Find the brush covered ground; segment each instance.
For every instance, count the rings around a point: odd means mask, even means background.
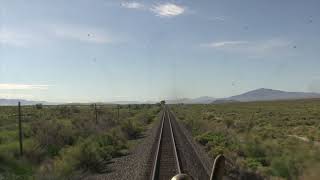
[[[112,158],[125,155],[130,147],[134,145],[135,140],[139,138],[144,130],[146,130],[158,116],[161,109],[160,105],[125,105],[119,106],[119,119],[116,105],[98,105],[97,110],[98,118],[96,122],[94,106],[63,105],[55,106],[47,106],[37,105],[35,106],[22,106],[23,120],[24,156],[20,157],[19,148],[18,130],[17,119],[17,107],[11,106],[0,106],[0,179],[78,179],[89,174],[108,172],[108,164]]]
[[[220,153],[224,153],[228,159],[232,160],[238,168],[247,171],[253,172],[267,178],[274,179],[316,179],[320,177],[319,171],[320,167],[320,99],[314,99],[312,100],[302,100],[280,101],[239,103],[235,103],[204,105],[172,105],[171,108],[177,117],[192,133],[196,141],[203,145],[209,156],[213,158]]]

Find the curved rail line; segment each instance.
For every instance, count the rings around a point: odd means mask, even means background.
[[[166,108],[164,108],[163,116],[162,119],[160,132],[155,157],[152,174],[152,180],[154,180],[171,179],[174,175],[182,173],[181,172],[179,158],[177,153],[176,144],[172,127],[171,122],[171,120]]]

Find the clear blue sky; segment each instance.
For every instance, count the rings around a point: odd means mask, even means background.
[[[314,0],[243,0],[239,1],[227,0],[176,1],[172,0],[163,1],[69,0],[27,0],[0,0],[0,98],[20,98],[61,102],[111,101],[120,100],[154,100],[180,98],[185,97],[190,98],[202,96],[224,97],[263,87],[291,91],[307,91],[320,92],[320,0]]]

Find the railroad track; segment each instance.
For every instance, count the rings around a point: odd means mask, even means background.
[[[155,156],[154,161],[152,176],[152,180],[169,180],[174,176],[181,173],[179,157],[178,157],[175,139],[173,130],[171,122],[170,116],[167,109],[165,107],[163,114],[160,131],[159,137],[157,145],[157,148]]]
[[[166,106],[165,106],[163,110],[163,115],[161,120],[159,133],[155,146],[155,153],[152,162],[152,167],[151,180],[169,180],[173,177],[178,174],[182,175],[183,174],[193,178],[195,180],[221,180],[223,176],[224,172],[224,161],[225,159],[223,155],[219,155],[215,160],[211,173],[210,174],[210,170],[206,169],[204,164],[200,159],[198,154],[196,153],[192,144],[187,138],[181,131],[174,117]]]

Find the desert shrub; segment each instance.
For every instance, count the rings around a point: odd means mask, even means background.
[[[23,116],[24,156],[21,158],[19,154],[19,148],[16,118],[13,114],[16,114],[17,107],[7,107],[3,108],[0,114],[0,178],[5,177],[5,179],[46,179],[50,180],[55,179],[80,179],[84,171],[87,173],[96,172],[104,172],[107,168],[108,162],[111,158],[126,154],[128,151],[126,144],[127,139],[134,139],[140,136],[147,124],[151,123],[154,118],[156,113],[160,111],[160,107],[148,106],[132,105],[130,112],[127,109],[121,108],[120,113],[120,122],[114,117],[117,112],[113,110],[114,106],[99,106],[98,111],[98,123],[95,122],[94,109],[84,106],[43,106],[42,110],[37,110],[37,106],[23,106],[22,112],[29,116]]]
[[[226,127],[229,128],[233,126],[234,124],[234,120],[231,119],[227,119],[223,121]]]
[[[249,157],[261,158],[266,156],[266,149],[263,145],[261,140],[259,138],[255,138],[247,137],[246,142],[244,142],[243,146],[242,150],[243,149],[246,156]]]
[[[214,146],[210,147],[209,154],[210,157],[214,159],[214,158],[220,154],[224,154],[226,148],[224,146],[216,145],[218,146]]]
[[[19,155],[19,146],[18,142],[11,142],[0,146],[0,174],[5,174],[6,177],[10,177],[14,176],[20,179],[23,177],[27,177],[31,175],[32,173],[32,167],[30,163],[24,158],[20,158]]]
[[[206,120],[211,120],[215,119],[215,115],[212,113],[206,112],[208,113],[204,113],[203,115],[203,119]]]
[[[80,113],[80,109],[78,107],[74,106],[73,105],[71,109],[72,113]]]
[[[316,164],[312,164],[311,167],[307,167],[304,172],[299,178],[299,179],[308,180],[318,180],[320,176],[320,170],[319,172],[320,166],[320,164],[318,163]]]
[[[137,121],[141,122],[143,124],[150,124],[153,120],[154,116],[152,114],[145,112],[147,113],[139,113],[134,119]]]
[[[116,135],[116,131],[111,133],[103,135],[97,136],[92,136],[86,139],[79,140],[79,141],[76,145],[66,148],[64,148],[54,162],[53,174],[57,177],[68,177],[73,176],[78,172],[84,172],[88,171],[101,173],[107,171],[107,162],[113,157],[119,156],[121,154],[121,150],[126,148],[125,142],[122,138]]]
[[[47,153],[45,149],[41,148],[38,142],[33,139],[29,139],[24,141],[24,155],[27,160],[28,158],[28,161],[33,163],[34,164],[38,164],[42,162],[45,158],[47,155]]]
[[[18,132],[15,130],[4,130],[0,132],[0,145],[3,144],[14,141],[15,140],[18,138]]]
[[[254,102],[244,103],[220,104],[207,106],[197,105],[187,105],[181,106],[172,104],[172,108],[181,122],[190,130],[195,138],[200,144],[204,145],[210,156],[213,157],[222,152],[230,159],[234,160],[235,164],[242,169],[251,173],[260,174],[267,178],[276,179],[309,179],[304,177],[311,177],[310,174],[317,179],[318,175],[317,170],[320,159],[318,143],[320,135],[319,116],[319,100],[299,100],[295,101]],[[309,138],[310,142],[304,141],[302,138]],[[311,168],[310,173],[304,171]],[[287,135],[295,135],[291,137]]]
[[[34,177],[32,175],[24,174],[16,174],[9,172],[4,172],[0,173],[0,178],[6,180],[34,180]]]
[[[245,161],[245,165],[250,168],[250,169],[256,171],[259,167],[263,166],[262,165],[260,161],[254,158],[246,158]]]
[[[31,178],[34,170],[34,165],[41,162],[44,158],[46,156],[46,152],[39,148],[36,142],[30,139],[26,139],[25,141],[24,139],[24,156],[20,158],[19,144],[18,140],[10,143],[8,143],[0,146],[0,174],[2,174],[3,173],[6,178],[10,179],[27,179]]]
[[[207,127],[205,125],[206,122],[198,120],[192,119],[188,119],[187,117],[184,119],[180,119],[178,120],[182,120],[182,121],[185,125],[188,130],[190,130],[193,135],[197,136],[207,131]]]
[[[54,120],[51,120],[47,121],[38,121],[32,124],[32,130],[33,136],[39,144],[41,148],[45,148],[51,156],[57,155],[59,151],[63,146],[68,145],[72,145],[76,139],[75,132],[71,124],[67,121]]]
[[[133,119],[129,119],[125,121],[121,124],[121,128],[122,130],[126,135],[128,139],[135,139],[142,135],[141,134],[143,130],[142,126],[135,121],[131,120]]]
[[[184,119],[185,121],[185,116],[180,114],[179,113],[178,119],[183,121]]]
[[[89,119],[91,118],[80,116],[82,117],[80,117],[76,119],[72,119],[71,121],[72,127],[76,130],[75,135],[79,137],[84,137],[84,138],[97,133],[97,127],[99,127],[104,127],[100,125],[98,126],[97,125],[93,119]]]
[[[222,132],[217,131],[215,132],[207,132],[199,135],[195,137],[195,140],[201,144],[204,145],[210,156],[210,157],[214,158],[219,154],[226,154],[230,155],[235,153],[231,153],[239,151],[240,147],[238,140],[235,136],[231,134],[227,134]]]
[[[204,133],[200,135],[196,136],[195,140],[199,142],[199,143],[203,145],[207,145],[210,142],[211,145],[217,145],[225,143],[225,138],[223,134],[210,132],[205,132],[207,133]]]
[[[40,103],[41,104],[37,104],[35,105],[36,109],[41,110],[39,109],[43,109],[43,105]]]
[[[14,157],[18,157],[19,155],[19,143],[18,141],[15,141],[1,145],[0,146],[0,155],[3,156],[9,156],[7,155]]]
[[[299,165],[294,159],[294,158],[287,156],[280,156],[282,157],[277,157],[272,160],[271,165],[271,171],[272,175],[277,176],[279,176],[288,179],[297,179],[297,178],[299,174]]]
[[[63,118],[67,118],[71,116],[72,112],[71,108],[70,108],[67,106],[58,106],[57,109],[59,113],[59,116]]]

